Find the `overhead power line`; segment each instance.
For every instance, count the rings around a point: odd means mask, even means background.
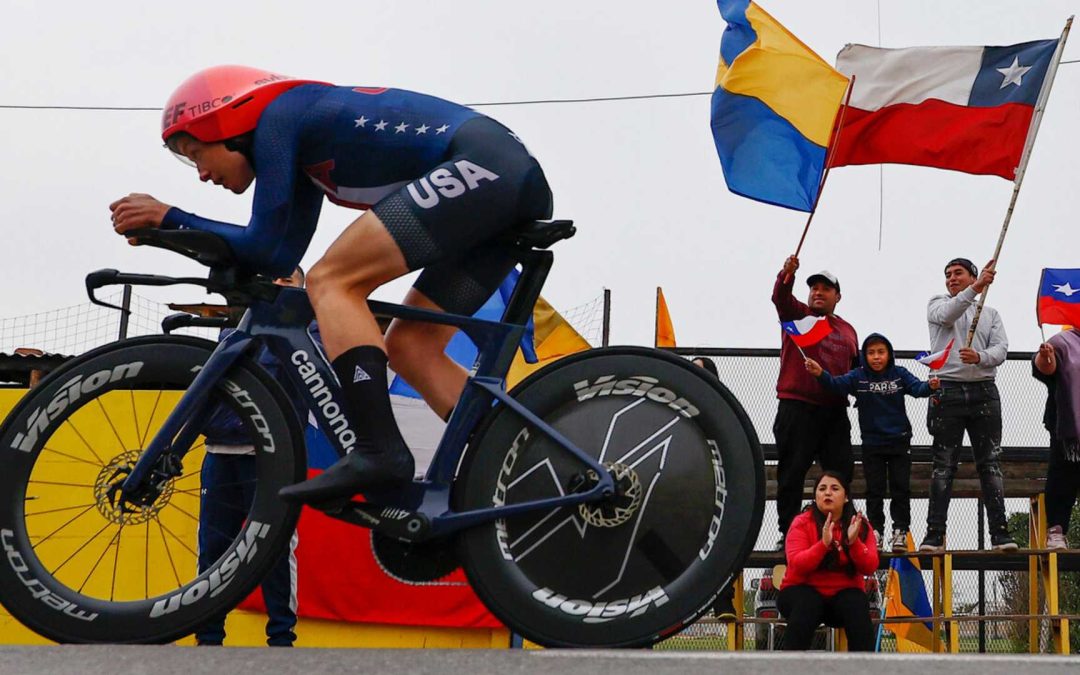
[[[670,93],[601,97],[520,100],[514,101],[495,101],[472,103],[465,103],[471,107],[483,107],[531,105],[610,102],[708,96],[713,95],[712,91],[695,92]],[[0,109],[25,110],[66,110],[89,111],[141,111],[156,112],[161,111],[161,107],[133,106],[97,106],[75,105],[36,105],[0,104]],[[1061,61],[1060,65],[1080,63],[1080,58],[1075,60]]]
[[[696,92],[622,96],[531,100],[465,103],[471,107],[554,104],[604,102],[707,96],[711,96],[711,92]],[[161,107],[129,106],[92,106],[70,105],[28,105],[0,104],[0,109],[53,110],[121,111],[149,111],[156,112],[160,111]]]

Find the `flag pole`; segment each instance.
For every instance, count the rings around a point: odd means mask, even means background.
[[[1005,238],[1019,193],[1048,98],[1074,17],[1070,16],[1066,22],[1037,100],[1035,109],[1014,181],[1014,189],[992,258],[991,268],[996,269]],[[985,288],[981,294],[967,337],[965,347],[970,349],[989,289]]]
[[[654,348],[659,348],[659,340],[658,342],[659,334],[660,300],[661,287],[657,286],[654,311]]]
[[[839,145],[842,133],[844,117],[849,104],[856,76],[852,75],[849,82],[843,106],[838,112],[838,120],[835,137],[827,152],[824,171],[812,209],[809,214],[796,250],[793,256],[798,257],[806,237],[815,213],[831,168],[831,162],[835,155],[836,149]]]

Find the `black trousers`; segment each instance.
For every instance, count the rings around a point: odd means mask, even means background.
[[[884,499],[887,493],[891,497],[890,512],[893,529],[910,530],[910,480],[911,466],[910,447],[906,445],[881,447],[864,445],[862,462],[867,488],[866,506],[868,518],[873,528],[879,532],[885,533]]]
[[[931,399],[928,414],[928,428],[934,439],[933,467],[928,517],[928,532],[945,533],[953,480],[958,466],[965,430],[971,443],[973,457],[979,477],[990,530],[993,534],[1006,531],[1006,519],[1003,494],[1003,481],[1000,465],[1002,424],[1000,400],[996,385],[992,381],[974,382],[945,381]]]
[[[787,621],[782,644],[782,650],[806,650],[810,648],[814,633],[821,624],[845,629],[849,651],[873,652],[875,644],[875,633],[870,617],[869,604],[865,592],[859,589],[845,589],[827,598],[810,586],[800,585],[784,587],[778,594],[778,610]]]
[[[851,480],[853,464],[849,421],[846,408],[822,406],[781,398],[773,428],[778,457],[777,480],[777,500],[778,524],[781,535],[785,535],[792,521],[802,509],[803,487],[806,475],[816,459],[824,470],[836,470]]]
[[[1045,494],[1048,526],[1060,525],[1064,532],[1068,532],[1072,509],[1080,491],[1080,462],[1070,462],[1065,459],[1060,441],[1052,437],[1051,440]]]

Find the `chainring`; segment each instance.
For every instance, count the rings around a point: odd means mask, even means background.
[[[455,551],[454,540],[447,538],[441,538],[418,543],[409,543],[371,531],[372,552],[376,561],[387,575],[403,583],[415,585],[419,585],[435,583],[443,579],[459,568],[460,564]]]

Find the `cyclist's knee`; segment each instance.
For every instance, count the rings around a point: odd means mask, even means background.
[[[391,367],[397,372],[407,375],[412,369],[423,370],[422,362],[428,357],[434,356],[439,358],[456,329],[413,321],[395,321],[386,335],[385,342]]]
[[[324,258],[316,263],[311,269],[306,278],[306,284],[309,296],[313,305],[317,307],[328,297],[344,294],[360,296],[365,300],[378,285],[355,272],[347,274],[336,265]]]

